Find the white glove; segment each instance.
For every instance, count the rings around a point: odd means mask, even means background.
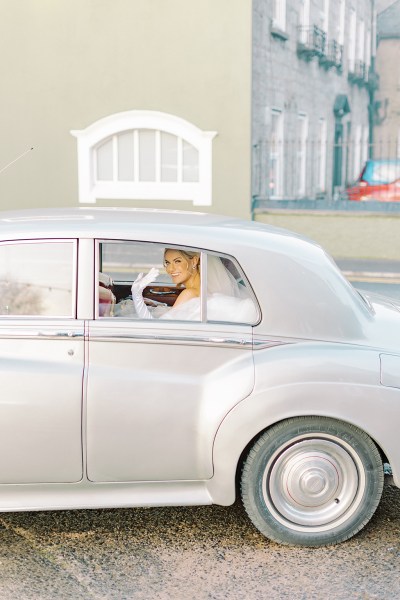
[[[140,318],[145,319],[152,319],[153,317],[148,309],[145,304],[143,298],[143,290],[152,282],[157,278],[159,274],[159,269],[153,268],[145,275],[142,273],[139,274],[136,279],[133,283],[131,289],[132,294],[132,298],[135,308],[137,314]]]

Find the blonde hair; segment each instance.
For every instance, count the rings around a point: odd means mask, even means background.
[[[196,266],[197,269],[199,269],[200,261],[200,254],[199,252],[195,252],[183,250],[178,248],[165,248],[164,253],[164,257],[165,259],[165,254],[169,251],[173,251],[178,252],[181,256],[187,260],[191,260],[196,257],[198,257],[198,262]]]

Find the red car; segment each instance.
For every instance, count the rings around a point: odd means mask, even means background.
[[[388,160],[384,159],[374,160],[367,160],[357,181],[346,190],[348,199],[354,201],[371,201],[394,202],[400,201],[400,160],[392,159]]]

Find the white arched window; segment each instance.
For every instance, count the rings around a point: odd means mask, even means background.
[[[70,131],[77,139],[78,149],[79,201],[83,203],[94,203],[98,199],[177,200],[190,200],[195,205],[212,205],[212,140],[217,132],[203,131],[187,121],[170,114],[151,111],[129,111],[111,115],[92,124],[83,130]]]

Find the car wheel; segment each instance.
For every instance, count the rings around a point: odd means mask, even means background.
[[[364,527],[376,510],[382,493],[384,476],[381,458],[377,448],[368,435],[351,425],[323,417],[298,417],[281,422],[264,433],[253,445],[244,463],[241,481],[242,500],[247,513],[258,530],[272,540],[285,544],[309,546],[318,546],[338,543],[351,537]]]

